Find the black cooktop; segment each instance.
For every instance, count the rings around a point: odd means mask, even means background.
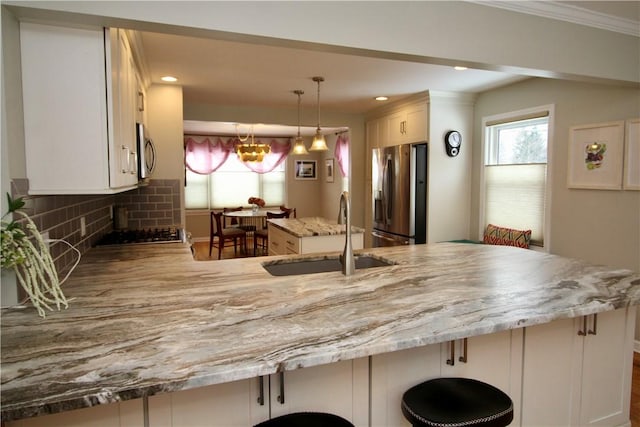
[[[182,240],[181,231],[176,228],[171,227],[167,228],[162,228],[135,230],[115,230],[105,235],[98,241],[96,245],[107,245],[130,244],[153,243],[174,242]]]

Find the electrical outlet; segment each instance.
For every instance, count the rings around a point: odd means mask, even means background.
[[[48,240],[50,239],[49,232],[47,231],[45,231],[41,233],[43,240],[49,249],[50,249],[51,245],[51,242]]]
[[[80,220],[80,231],[81,237],[87,236],[86,235],[86,221],[85,217],[81,217]]]

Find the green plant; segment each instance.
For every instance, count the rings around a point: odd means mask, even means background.
[[[54,303],[59,311],[61,306],[68,307],[68,303],[61,289],[56,269],[47,244],[29,216],[20,210],[25,204],[22,198],[13,199],[7,193],[8,211],[2,216],[1,225],[1,269],[13,269],[20,284],[27,294],[29,298],[41,317],[45,317],[45,308],[51,311]],[[15,220],[15,215],[24,218],[24,224]],[[13,215],[11,221],[4,220],[9,215]]]

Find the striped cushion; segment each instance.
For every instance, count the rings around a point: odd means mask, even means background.
[[[487,244],[513,246],[524,248],[529,248],[531,235],[531,230],[520,230],[496,226],[490,223],[485,230],[483,242]]]

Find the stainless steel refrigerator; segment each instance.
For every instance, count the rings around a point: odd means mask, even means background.
[[[403,145],[373,149],[372,158],[373,241],[373,246],[391,246],[409,244],[426,243],[427,152],[427,144],[407,144]]]

